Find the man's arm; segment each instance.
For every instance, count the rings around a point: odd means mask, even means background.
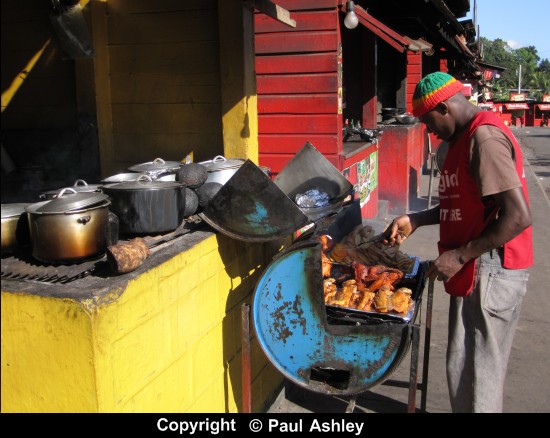
[[[440,255],[429,269],[428,275],[437,274],[438,279],[445,281],[455,275],[467,262],[480,256],[489,250],[497,248],[511,240],[532,224],[530,209],[524,196],[522,188],[517,188],[492,195],[499,209],[498,218],[487,227],[480,237],[469,242],[465,245],[456,249],[447,251]]]

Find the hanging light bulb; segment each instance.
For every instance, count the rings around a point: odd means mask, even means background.
[[[357,27],[358,23],[358,18],[354,10],[355,10],[355,6],[353,1],[348,1],[346,7],[347,13],[344,22],[345,27],[349,29],[353,29]]]

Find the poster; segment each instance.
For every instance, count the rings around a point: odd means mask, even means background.
[[[355,196],[359,199],[361,209],[370,199],[371,194],[378,185],[378,151],[374,151],[366,158],[356,163],[343,171],[344,176],[354,185]]]

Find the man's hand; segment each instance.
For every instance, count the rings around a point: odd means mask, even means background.
[[[462,269],[464,265],[461,261],[461,248],[450,250],[443,253],[434,261],[429,264],[425,276],[433,280],[447,281]]]
[[[386,229],[384,233],[384,244],[391,246],[394,246],[395,244],[399,245],[414,231],[412,223],[409,215],[403,215],[394,219],[390,225]]]

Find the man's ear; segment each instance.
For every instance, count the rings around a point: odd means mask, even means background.
[[[436,107],[438,111],[439,112],[443,115],[446,115],[449,111],[449,107],[448,105],[445,101],[440,103]]]

